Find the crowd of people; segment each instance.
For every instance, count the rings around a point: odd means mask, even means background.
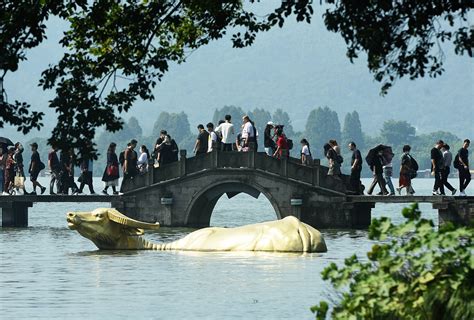
[[[177,143],[165,130],[161,130],[151,153],[145,145],[140,146],[139,154],[136,150],[138,143],[134,138],[127,144],[126,148],[117,155],[117,143],[111,142],[107,150],[107,160],[102,177],[104,185],[103,194],[108,194],[110,187],[113,194],[120,194],[118,189],[120,174],[126,180],[147,172],[150,167],[156,168],[178,160],[179,150]],[[28,170],[33,189],[30,194],[44,194],[47,188],[38,182],[38,177],[41,171],[48,167],[51,175],[49,194],[69,194],[78,195],[83,194],[84,188],[87,184],[90,194],[95,194],[93,183],[93,160],[84,158],[80,163],[79,188],[74,179],[75,157],[74,150],[62,149],[59,155],[57,147],[53,146],[48,154],[47,165],[41,161],[37,143],[30,144],[32,154]],[[202,123],[197,126],[198,134],[192,151],[196,156],[217,150],[243,152],[258,151],[258,139],[259,133],[255,124],[248,116],[243,116],[241,126],[235,126],[229,114],[215,126],[211,121],[206,127]],[[415,191],[410,181],[417,176],[418,164],[410,153],[411,149],[410,145],[405,145],[402,151],[399,180],[399,185],[395,188],[392,181],[393,169],[392,160],[394,155],[390,147],[383,147],[372,149],[365,159],[373,175],[373,180],[367,191],[367,195],[372,195],[376,186],[380,188],[378,195],[391,195],[400,194],[404,188],[407,195],[413,195]],[[467,138],[454,158],[448,145],[439,140],[431,151],[432,173],[435,179],[432,195],[445,195],[444,186],[454,195],[458,192],[448,181],[451,164],[459,171],[459,195],[463,196],[471,178],[469,169],[468,150],[470,142]],[[19,142],[5,152],[0,147],[0,194],[6,195],[15,194],[21,190],[23,194],[28,194],[25,188],[25,177],[23,155],[23,146]],[[279,159],[288,158],[294,142],[284,134],[284,125],[269,121],[264,128],[264,149],[267,156]],[[357,194],[364,194],[364,187],[360,181],[363,164],[362,156],[355,142],[349,142],[348,147],[352,154],[350,165],[350,190]],[[328,175],[340,178],[343,159],[340,148],[336,140],[330,140],[322,146],[328,162]],[[313,166],[313,157],[308,139],[301,139],[300,158],[302,165]]]

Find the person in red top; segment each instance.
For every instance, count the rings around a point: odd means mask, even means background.
[[[286,150],[286,156],[289,157],[289,151],[287,139],[283,132],[283,129],[279,126],[276,130],[277,140],[276,142],[277,148],[274,153],[273,156],[279,159],[281,159],[283,155],[284,150]]]

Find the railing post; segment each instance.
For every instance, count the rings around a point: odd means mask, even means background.
[[[149,167],[148,172],[148,185],[150,185],[154,183],[154,173],[155,169],[153,164],[149,164],[148,169]]]
[[[248,167],[251,168],[255,168],[255,158],[256,152],[250,151],[248,153]]]
[[[218,166],[218,152],[216,148],[212,150],[211,155],[211,168],[217,168]]]
[[[186,149],[182,149],[181,151],[180,149],[180,176],[185,176],[186,174],[186,157],[187,153]]]
[[[288,150],[283,149],[282,151],[281,158],[281,169],[280,173],[282,176],[287,178],[288,176]]]
[[[313,168],[312,172],[313,176],[312,179],[313,185],[318,186],[320,186],[320,159],[314,159],[313,162]]]

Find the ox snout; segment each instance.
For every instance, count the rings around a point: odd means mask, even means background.
[[[70,212],[65,216],[67,217],[68,227],[71,229],[75,229],[81,222],[82,221],[78,218],[77,214],[73,213],[74,212]]]

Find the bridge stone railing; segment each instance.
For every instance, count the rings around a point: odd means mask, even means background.
[[[297,158],[285,158],[281,160],[270,157],[264,153],[250,152],[229,152],[215,151],[201,155],[189,158],[186,157],[186,150],[182,150],[180,160],[176,162],[161,166],[160,168],[154,168],[151,165],[148,173],[138,176],[131,180],[125,180],[122,189],[125,192],[143,188],[154,184],[179,178],[206,170],[245,169],[253,169],[260,172],[264,172],[298,182],[331,190],[345,193],[348,180],[348,176],[343,175],[340,179],[328,176],[327,173],[328,168],[320,165],[319,159],[314,160],[314,165],[310,166],[302,165]]]

